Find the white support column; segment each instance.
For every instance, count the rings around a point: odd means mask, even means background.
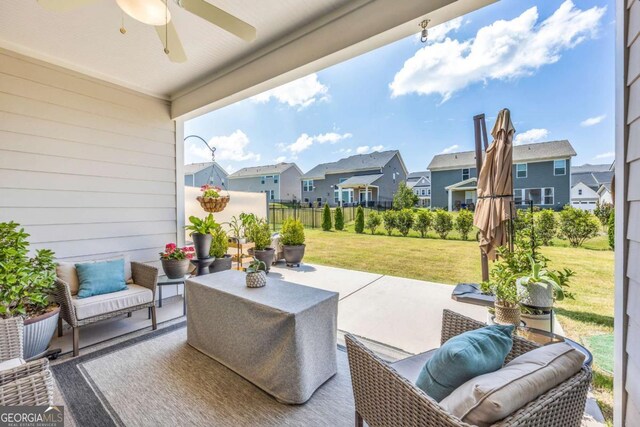
[[[452,197],[452,190],[448,189],[450,190],[447,190],[448,194],[448,209],[450,212],[454,209],[452,209],[453,204]]]
[[[339,184],[338,186],[338,190],[339,194],[338,201],[339,206],[342,207],[343,205],[343,197],[342,188]]]
[[[368,207],[368,194],[369,188],[367,184],[365,187],[365,207]]]
[[[184,189],[185,185],[184,178],[184,121],[180,119],[175,121],[175,157],[176,187],[176,242],[179,247],[185,246],[185,234],[184,230],[185,220],[185,200]],[[195,174],[192,175],[193,183],[195,182]]]

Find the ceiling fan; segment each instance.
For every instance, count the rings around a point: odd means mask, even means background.
[[[153,25],[164,47],[164,51],[172,62],[185,62],[187,58],[175,27],[173,24],[167,2],[171,0],[115,0],[122,11],[134,19],[145,24]],[[247,23],[204,0],[173,0],[180,7],[219,27],[228,32],[248,42],[253,41],[256,37],[256,29]],[[74,9],[96,1],[97,0],[37,0],[42,7],[49,10],[62,12]],[[120,31],[123,35],[126,31],[123,26]]]

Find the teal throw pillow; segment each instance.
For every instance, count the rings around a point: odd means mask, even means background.
[[[458,387],[474,377],[496,371],[502,367],[505,359],[513,346],[512,333],[515,326],[493,325],[464,333],[451,338],[442,345],[426,363],[415,382],[417,386],[438,402],[445,398]]]
[[[79,283],[79,290],[77,294],[77,298],[83,298],[120,291],[127,288],[124,276],[124,259],[117,259],[108,261],[84,263],[75,264],[77,274]]]

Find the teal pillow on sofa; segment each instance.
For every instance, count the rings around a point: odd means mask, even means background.
[[[416,385],[435,400],[439,402],[468,380],[480,375],[496,371],[502,367],[505,359],[513,346],[512,333],[515,326],[493,325],[464,333],[451,338],[442,345],[425,364],[416,381]]]
[[[118,259],[109,261],[86,263],[79,263],[75,265],[79,283],[79,290],[77,294],[77,298],[83,298],[120,291],[127,288],[124,276],[124,259]]]

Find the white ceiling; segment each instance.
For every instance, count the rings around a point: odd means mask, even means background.
[[[97,0],[93,3],[69,12],[53,12],[45,10],[34,0],[2,0],[0,6],[0,46],[143,92],[167,98],[238,60],[346,4],[349,0],[206,0],[256,27],[257,39],[251,43],[245,42],[179,7],[171,0],[169,4],[173,21],[178,31],[188,59],[186,63],[177,64],[169,61],[154,28],[125,16],[126,35],[122,35],[119,31],[123,14],[114,0]]]

